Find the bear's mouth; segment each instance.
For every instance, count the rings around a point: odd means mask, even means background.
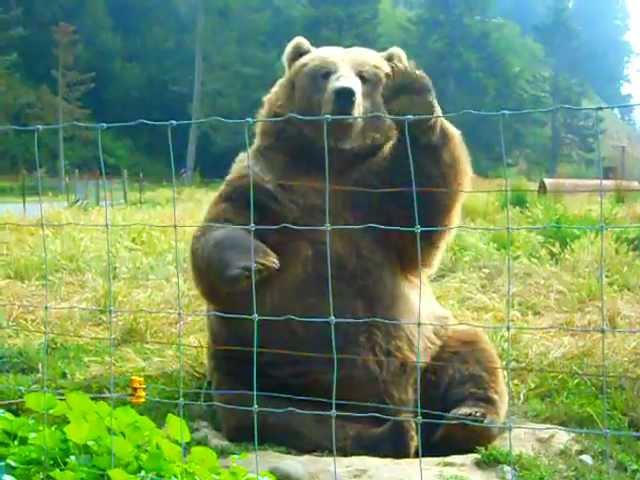
[[[349,117],[347,118],[341,118],[335,120],[337,121],[347,122],[351,122],[355,119],[353,117],[352,119],[353,113],[353,109],[341,108],[334,108],[333,112],[331,113],[335,116],[342,117]]]

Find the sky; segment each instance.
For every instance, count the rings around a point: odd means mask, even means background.
[[[633,103],[640,103],[640,1],[636,0],[627,0],[630,19],[629,25],[630,27],[627,38],[635,50],[635,56],[631,61],[628,67],[629,77],[629,81],[623,90],[633,96]],[[639,115],[640,108],[636,108],[636,116]]]

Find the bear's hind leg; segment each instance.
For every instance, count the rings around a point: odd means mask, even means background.
[[[477,448],[490,444],[499,436],[502,430],[499,425],[504,419],[508,403],[508,397],[500,360],[494,347],[482,331],[470,329],[453,329],[449,334],[432,360],[425,368],[421,383],[423,416],[426,420],[422,426],[423,456],[471,453]]]
[[[334,449],[334,440],[336,453],[343,456],[356,455],[364,455],[393,458],[405,458],[414,456],[417,443],[416,427],[412,417],[384,422],[378,418],[346,415],[339,409],[335,421],[335,438],[333,429],[331,412],[326,403],[313,402],[304,400],[267,397],[262,395],[259,401],[257,442],[264,444],[280,445],[302,453],[323,452],[332,453]],[[223,436],[233,442],[254,442],[254,416],[250,407],[250,395],[242,394],[229,394],[220,401],[225,405],[217,407],[218,417],[221,422]]]

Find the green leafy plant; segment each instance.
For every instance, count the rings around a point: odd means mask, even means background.
[[[539,199],[528,208],[526,219],[528,224],[539,226],[538,234],[543,240],[545,247],[552,256],[557,258],[573,243],[581,238],[593,233],[599,224],[599,214],[591,211],[582,211],[578,213],[571,212],[564,203],[557,202],[547,199]]]
[[[541,458],[531,455],[520,453],[513,453],[508,450],[493,446],[479,449],[480,459],[480,464],[486,468],[493,468],[503,465],[512,467],[517,473],[517,477],[526,480],[544,480],[552,478],[558,478],[559,473],[555,467],[548,464]]]
[[[0,409],[0,459],[5,459],[9,478],[44,478],[58,480],[83,480],[108,478],[112,480],[145,479],[182,479],[186,480],[215,479],[223,480],[276,479],[273,475],[266,473],[257,476],[236,463],[233,456],[230,467],[221,467],[217,453],[208,447],[196,445],[188,448],[191,437],[190,429],[183,419],[171,413],[167,414],[164,427],[160,428],[149,418],[138,413],[133,407],[125,405],[114,408],[104,401],[95,401],[83,392],[68,392],[61,401],[51,393],[33,392],[24,397],[27,414],[18,416]]]
[[[519,178],[512,179],[510,185],[510,192],[505,192],[500,194],[500,205],[504,210],[508,206],[522,209],[526,209],[529,205],[530,201],[530,192],[531,188],[528,181],[524,178],[518,177]]]

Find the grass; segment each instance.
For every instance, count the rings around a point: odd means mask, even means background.
[[[623,202],[612,193],[604,198],[602,214],[608,227],[600,238],[600,202],[597,196],[538,197],[536,193],[518,193],[507,198],[500,193],[473,193],[465,201],[463,224],[471,228],[460,229],[433,283],[436,294],[459,322],[488,326],[508,368],[513,416],[528,420],[555,423],[569,428],[600,432],[604,429],[620,431],[628,435],[580,435],[581,448],[595,459],[594,465],[588,468],[569,453],[549,458],[525,457],[506,458],[525,479],[554,478],[603,478],[640,478],[640,442],[627,434],[639,431],[640,354],[640,198],[626,195]],[[0,217],[0,327],[4,337],[0,347],[0,399],[18,400],[28,391],[43,385],[60,392],[77,388],[90,393],[106,393],[113,377],[115,390],[127,394],[130,375],[144,375],[150,400],[138,410],[159,420],[177,408],[176,400],[182,394],[187,406],[187,417],[199,415],[199,390],[205,381],[206,347],[204,303],[195,290],[189,270],[188,251],[192,231],[201,220],[214,189],[214,185],[178,189],[175,215],[180,228],[175,229],[171,188],[158,188],[146,191],[144,205],[116,206],[111,212],[108,259],[104,209],[90,206],[48,211],[46,231],[47,262],[44,270],[42,232],[37,220]],[[510,307],[511,335],[507,334],[507,284],[510,277],[512,296]],[[502,181],[477,181],[476,189],[502,187]],[[499,228],[507,225],[507,211],[513,228],[510,235]],[[601,328],[608,328],[603,358]],[[493,464],[506,461],[494,451]],[[518,180],[517,187],[536,187]],[[604,275],[604,291],[600,284],[600,274]],[[599,271],[602,252],[604,271]],[[513,259],[509,273],[507,258]]]

